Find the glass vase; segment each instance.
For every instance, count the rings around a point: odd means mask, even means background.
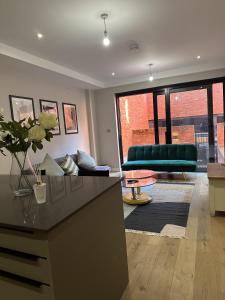
[[[30,194],[33,193],[32,184],[32,166],[29,160],[27,152],[18,152],[10,154],[12,155],[12,160],[10,176],[10,185],[13,192],[16,197],[22,197]]]

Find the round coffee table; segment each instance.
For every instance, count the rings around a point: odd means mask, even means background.
[[[124,174],[125,175],[124,180],[124,184],[126,188],[131,188],[131,192],[127,193],[123,196],[123,201],[128,204],[135,205],[139,205],[148,203],[152,201],[152,197],[146,193],[141,192],[141,187],[152,185],[156,183],[156,174],[154,171],[148,170],[135,170],[131,171],[125,171]]]

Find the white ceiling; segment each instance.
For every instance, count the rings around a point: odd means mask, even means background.
[[[0,53],[55,71],[91,84],[97,87],[109,86],[146,80],[149,62],[154,64],[153,70],[156,77],[162,77],[222,68],[225,67],[225,0],[74,0],[0,0]],[[99,14],[103,12],[108,12],[110,16],[107,23],[111,41],[111,46],[107,48],[103,47],[101,43],[103,32],[103,24]],[[141,48],[137,51],[129,51],[129,45],[131,41],[136,41]],[[38,31],[44,34],[43,40],[38,40],[35,35]],[[195,60],[196,55],[201,55],[201,60]],[[111,72],[116,72],[116,76],[112,77]]]

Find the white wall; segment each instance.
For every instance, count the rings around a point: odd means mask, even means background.
[[[36,153],[31,152],[30,156],[32,163],[41,162],[46,153],[48,153],[55,158],[63,156],[68,153],[69,154],[75,153],[77,149],[81,149],[90,153],[88,122],[85,90],[73,86],[70,81],[65,78],[55,74],[55,73],[43,70],[37,67],[33,66],[8,58],[4,56],[0,56],[0,107],[4,108],[6,120],[11,118],[9,99],[10,94],[14,95],[32,97],[34,101],[36,118],[39,115],[40,109],[39,99],[54,100],[58,102],[59,116],[60,120],[61,134],[60,136],[54,136],[53,140],[49,143],[45,141],[43,150]],[[62,102],[66,102],[76,104],[77,108],[77,112],[79,132],[78,134],[65,135],[62,108]],[[0,174],[8,174],[10,169],[11,160],[9,155],[5,158],[0,153]]]
[[[117,93],[141,89],[166,85],[187,82],[200,80],[225,76],[225,69],[224,69],[192,74],[175,77],[159,79],[151,83],[149,82],[144,82],[135,84],[120,86],[98,90],[94,92],[97,134],[97,143],[96,141],[99,163],[105,164],[109,164],[113,169],[118,169],[120,166],[117,133],[117,126],[115,108],[115,94]]]

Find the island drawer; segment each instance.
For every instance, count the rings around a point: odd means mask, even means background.
[[[50,287],[46,285],[42,284],[38,285],[39,284],[24,283],[23,281],[15,279],[11,279],[6,276],[0,271],[0,294],[2,299],[7,300],[17,299],[30,300],[53,300],[52,291]]]
[[[25,253],[0,247],[0,269],[7,272],[25,277],[48,284],[50,284],[50,275],[49,264],[47,259],[38,257],[33,255],[28,255]]]
[[[36,234],[32,233],[27,233],[8,229],[0,228],[0,247],[14,250],[22,252],[29,254],[35,255],[39,257],[47,258],[48,256],[48,244],[47,240],[44,239]]]

